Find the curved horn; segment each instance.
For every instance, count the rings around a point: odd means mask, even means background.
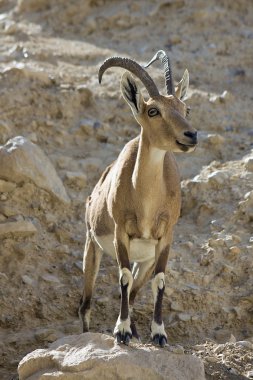
[[[172,72],[170,63],[169,58],[163,50],[159,50],[149,62],[144,66],[145,68],[149,67],[152,63],[159,59],[162,63],[164,67],[165,82],[167,90],[167,94],[170,95],[170,94],[174,95],[175,93],[175,91],[173,83]]]
[[[129,71],[139,78],[146,88],[151,98],[159,95],[159,92],[153,80],[150,76],[138,63],[131,59],[122,57],[111,57],[104,61],[99,70],[98,77],[99,79],[99,83],[101,83],[102,77],[104,73],[108,68],[113,67],[121,67]]]

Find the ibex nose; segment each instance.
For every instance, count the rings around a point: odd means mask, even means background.
[[[185,134],[184,135],[187,137],[188,137],[192,139],[192,144],[197,144],[197,130],[196,132],[187,131],[183,133]]]

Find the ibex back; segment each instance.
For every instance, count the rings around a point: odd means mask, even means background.
[[[173,83],[169,60],[165,52],[160,50],[146,66],[160,59],[164,66],[167,96],[160,95],[155,83],[144,68],[131,59],[118,57],[108,58],[99,69],[99,82],[103,74],[109,67],[116,66],[127,69],[121,80],[121,91],[141,128],[139,136],[130,141],[122,150],[117,160],[105,170],[86,203],[86,220],[87,234],[84,255],[84,291],[79,311],[83,322],[83,332],[89,331],[91,298],[103,251],[116,259],[119,267],[119,279],[121,290],[121,302],[119,316],[114,329],[114,334],[118,341],[128,344],[132,336],[139,338],[134,322],[129,317],[137,292],[153,274],[152,287],[154,298],[154,311],[151,326],[151,337],[154,343],[163,347],[168,341],[162,318],[162,303],[165,286],[165,271],[172,239],[173,227],[177,221],[180,213],[181,202],[179,173],[173,152],[190,152],[195,149],[197,142],[197,133],[186,120],[187,108],[184,102],[189,84],[189,77],[187,69],[175,90]],[[150,97],[146,102],[141,94],[140,85],[129,72],[135,75],[145,86]]]

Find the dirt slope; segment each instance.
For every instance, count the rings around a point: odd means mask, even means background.
[[[139,128],[119,92],[120,69],[111,70],[104,76],[102,87],[97,82],[98,66],[110,55],[130,56],[142,63],[147,62],[158,49],[165,49],[170,55],[174,70],[175,80],[179,80],[186,66],[190,73],[190,91],[188,103],[191,107],[191,122],[199,131],[199,146],[194,154],[177,154],[182,176],[183,205],[181,218],[176,228],[173,248],[168,267],[164,320],[170,343],[183,345],[187,350],[205,359],[207,379],[234,379],[253,378],[253,350],[250,344],[239,344],[238,341],[253,342],[252,314],[253,310],[252,284],[253,222],[253,128],[252,124],[253,76],[252,54],[253,48],[253,3],[249,0],[230,1],[226,0],[103,1],[1,0],[0,5],[0,110],[0,144],[5,145],[10,138],[21,136],[40,147],[54,167],[67,192],[70,202],[66,202],[39,186],[34,171],[29,177],[9,178],[0,174],[0,321],[1,379],[9,379],[15,375],[16,367],[22,357],[33,349],[46,346],[60,336],[80,332],[77,311],[82,285],[82,255],[85,239],[84,202],[106,165],[116,158],[125,143],[138,134]],[[112,332],[119,308],[118,275],[117,268],[109,258],[104,258],[97,283],[92,324],[92,331]],[[148,341],[152,309],[150,285],[140,293],[136,303],[136,319],[143,341]],[[161,67],[157,64],[149,70],[161,89],[165,86]],[[28,153],[25,165],[32,165],[34,157]]]

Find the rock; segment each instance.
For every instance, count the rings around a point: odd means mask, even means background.
[[[12,207],[7,205],[8,204],[0,204],[0,210],[1,214],[2,214],[7,217],[11,217],[17,215],[17,211]]]
[[[183,311],[183,307],[176,301],[172,301],[171,304],[171,310],[176,311]]]
[[[37,331],[36,331],[34,335],[36,340],[40,342],[40,341],[45,342],[43,341],[51,342],[55,341],[59,336],[55,330],[53,329],[47,328],[43,328],[45,329],[41,329]]]
[[[28,285],[33,285],[34,281],[32,278],[27,275],[24,275],[21,277],[23,282]]]
[[[240,254],[241,252],[240,248],[236,246],[233,246],[229,248],[229,250],[230,254],[235,255],[235,256]]]
[[[225,344],[218,344],[216,348],[214,349],[214,353],[216,354],[220,354],[223,350],[224,352],[225,346]]]
[[[203,361],[199,358],[189,355],[179,355],[171,353],[167,350],[148,345],[133,344],[129,347],[124,345],[119,345],[115,342],[114,338],[103,334],[90,333],[86,333],[81,335],[74,335],[62,338],[53,343],[48,349],[39,349],[34,351],[23,358],[19,364],[18,368],[19,380],[26,380],[39,379],[45,376],[49,380],[58,378],[63,380],[100,379],[141,379],[155,380],[159,379],[174,380],[205,380]]]
[[[235,345],[239,346],[252,350],[253,350],[253,344],[251,342],[247,341],[239,341],[235,343],[237,344]]]
[[[205,358],[207,362],[211,363],[215,363],[218,362],[218,358],[215,356],[208,356]]]
[[[191,320],[191,315],[186,313],[179,313],[178,316],[180,320],[186,322]]]
[[[28,12],[37,11],[41,11],[47,8],[49,4],[49,1],[47,0],[18,0],[18,10],[21,12]]]
[[[212,95],[209,99],[210,102],[216,104],[220,103],[224,103],[228,101],[231,101],[233,98],[232,94],[225,90],[222,94],[218,95]]]
[[[32,181],[36,185],[52,194],[59,200],[68,203],[69,199],[62,182],[48,158],[40,148],[22,136],[18,136],[9,140],[5,145],[0,147],[0,178],[7,181],[11,181],[18,184],[27,181]]]
[[[9,192],[10,192],[16,188],[16,184],[12,182],[1,180],[0,181],[0,193]]]
[[[253,158],[249,158],[246,163],[245,166],[245,167],[248,171],[253,172]]]
[[[11,129],[10,127],[5,121],[1,120],[0,121],[0,143],[3,144],[11,137]]]
[[[51,283],[59,284],[60,283],[59,279],[55,276],[50,274],[44,274],[40,277],[45,281]]]
[[[70,186],[76,188],[81,189],[85,187],[87,183],[87,176],[84,174],[80,172],[71,172],[67,171],[65,175],[65,182]]]
[[[212,186],[218,189],[222,187],[220,186],[223,186],[226,181],[227,181],[228,177],[227,173],[218,170],[213,172],[209,175],[208,176],[208,181],[211,185]]]
[[[103,162],[100,158],[94,157],[88,157],[90,158],[85,158],[87,159],[80,160],[80,164],[85,172],[93,171],[97,171],[103,167]]]
[[[27,236],[35,234],[37,231],[36,227],[34,226],[32,222],[22,220],[24,221],[11,222],[1,223],[0,226],[0,237],[3,237],[9,235],[18,235]]]

